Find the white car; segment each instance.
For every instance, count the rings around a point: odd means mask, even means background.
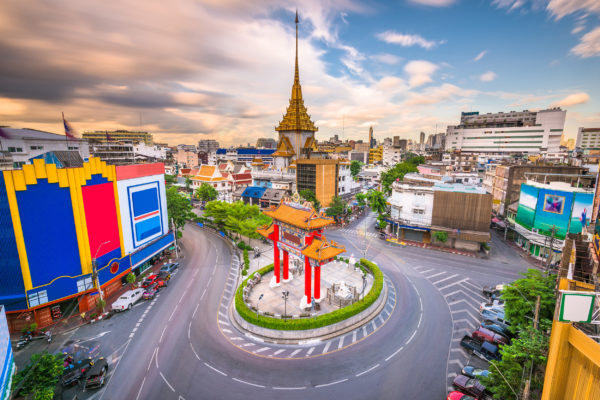
[[[131,309],[136,302],[142,298],[145,289],[140,288],[138,289],[130,290],[122,294],[112,305],[112,310],[117,311],[122,311],[127,309]]]
[[[491,302],[482,302],[480,305],[480,314],[483,310],[487,310],[494,313],[504,313],[504,301],[500,299],[496,299]]]

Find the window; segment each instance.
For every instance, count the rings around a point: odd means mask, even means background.
[[[424,210],[422,209],[415,209],[417,208],[413,209],[413,214],[420,214],[420,215],[424,214]]]
[[[13,162],[13,168],[17,169],[22,168],[23,165],[25,165],[25,162]]]
[[[30,149],[33,150],[42,150],[43,148],[43,146],[30,146]]]
[[[85,277],[78,280],[77,283],[77,288],[78,292],[82,292],[86,290],[91,289],[93,286],[92,279],[90,275],[89,277]]]
[[[68,150],[78,150],[78,147],[70,146],[68,146]]]
[[[13,152],[22,153],[23,151],[24,150],[20,147],[8,147],[8,151],[12,153]]]
[[[48,302],[48,297],[47,292],[46,290],[42,290],[34,293],[30,293],[28,296],[29,302],[29,307],[34,307]]]

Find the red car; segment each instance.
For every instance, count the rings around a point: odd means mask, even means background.
[[[467,395],[457,391],[452,391],[454,392],[449,393],[447,397],[447,400],[476,400],[474,397]]]
[[[147,277],[142,283],[142,288],[146,288],[156,283],[159,288],[166,286],[167,286],[167,282],[162,279],[156,274],[152,274]]]
[[[468,394],[477,398],[483,398],[486,392],[486,388],[476,379],[469,378],[463,375],[458,375],[453,382],[453,386],[464,393]]]
[[[478,328],[478,330],[474,331],[471,336],[475,339],[484,342],[488,342],[496,345],[503,344],[508,344],[509,340],[504,336],[482,327]]]

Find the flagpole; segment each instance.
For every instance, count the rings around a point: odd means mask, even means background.
[[[62,112],[63,126],[63,127],[65,130],[65,137],[67,144],[67,150],[69,150],[69,144],[68,137],[66,129],[65,119],[64,116],[64,112]]]

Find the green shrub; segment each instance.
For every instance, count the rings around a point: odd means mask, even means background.
[[[243,269],[242,272],[242,276],[246,276],[248,274],[248,270],[247,269]]]
[[[248,269],[249,267],[250,262],[249,258],[248,251],[249,250],[245,249],[244,248],[243,253],[244,269]]]
[[[238,312],[246,321],[255,325],[271,329],[282,330],[302,330],[313,329],[333,324],[349,318],[363,311],[373,304],[378,298],[383,288],[383,275],[379,268],[371,262],[365,259],[360,259],[361,268],[364,272],[366,268],[371,271],[374,277],[374,284],[370,291],[365,295],[364,299],[353,304],[338,310],[312,318],[296,319],[284,321],[283,319],[273,318],[263,315],[257,315],[243,302],[243,289],[246,285],[250,277],[246,278],[238,288],[235,297],[235,305]],[[261,276],[273,270],[273,263],[257,271]]]

